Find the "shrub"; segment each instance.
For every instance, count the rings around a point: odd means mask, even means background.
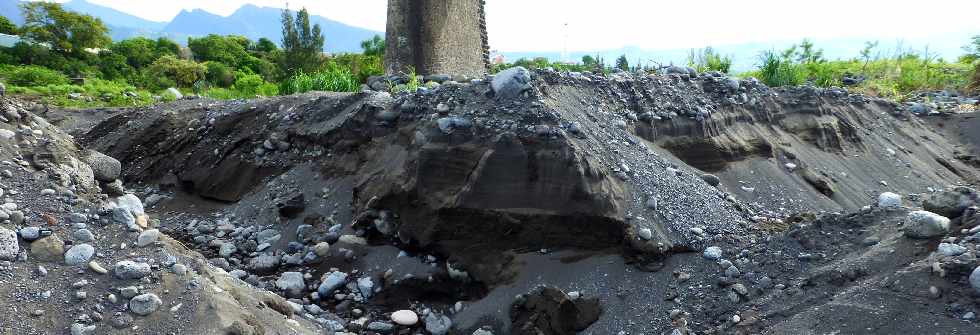
[[[800,85],[803,81],[803,73],[799,66],[790,59],[770,50],[762,53],[760,56],[760,61],[759,70],[755,73],[759,80],[769,86],[773,87],[791,85]]]
[[[240,92],[243,97],[255,97],[256,95],[269,96],[278,95],[278,88],[273,84],[264,81],[260,75],[252,73],[245,71],[247,72],[236,72],[236,79],[233,89]]]
[[[724,56],[717,52],[710,46],[703,49],[697,49],[691,50],[688,56],[688,65],[699,72],[718,71],[724,73],[729,73],[732,64],[732,60],[730,56]]]
[[[213,85],[226,88],[235,84],[236,76],[235,71],[229,66],[219,62],[210,61],[205,63],[206,69],[206,80]]]
[[[284,82],[280,90],[284,94],[292,94],[313,91],[353,92],[358,90],[360,85],[349,70],[342,68],[329,68],[309,74],[301,72],[295,75]]]
[[[27,65],[29,66],[17,66],[4,73],[8,83],[19,86],[36,86],[61,85],[69,83],[69,78],[63,73],[39,66]]]
[[[172,56],[163,56],[152,63],[146,70],[148,83],[145,84],[150,88],[162,89],[170,87],[190,87],[196,82],[204,78],[207,68],[203,65],[192,61],[182,60]]]

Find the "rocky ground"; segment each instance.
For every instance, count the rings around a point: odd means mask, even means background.
[[[977,333],[980,308],[980,217],[976,190],[978,135],[968,97],[929,95],[937,113],[923,112],[921,103],[900,104],[834,89],[806,87],[773,90],[755,81],[672,68],[659,75],[563,73],[517,69],[465,83],[446,81],[415,93],[313,93],[248,101],[218,101],[189,98],[141,109],[59,110],[8,99],[0,100],[0,186],[3,190],[0,236],[0,291],[7,299],[0,325],[4,333],[291,334],[640,334]]]

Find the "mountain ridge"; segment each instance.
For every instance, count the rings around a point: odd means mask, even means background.
[[[168,22],[151,21],[110,7],[97,4],[84,0],[72,0],[62,4],[65,8],[100,18],[110,30],[110,35],[114,41],[135,37],[159,38],[163,36],[185,45],[188,37],[201,37],[209,34],[240,35],[253,39],[266,38],[276,42],[281,40],[281,8],[258,6],[251,4],[244,4],[229,16],[223,16],[201,9],[183,10]],[[324,51],[334,53],[360,51],[360,42],[376,35],[383,35],[384,33],[347,24],[318,15],[310,15],[311,24],[320,24],[326,41]],[[16,24],[23,24],[23,19],[18,7],[20,0],[0,0],[0,14],[9,18]]]

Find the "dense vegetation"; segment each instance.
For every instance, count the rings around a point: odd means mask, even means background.
[[[107,28],[100,19],[66,10],[60,4],[52,2],[27,2],[20,5],[26,22],[19,27],[0,16],[0,33],[18,34],[23,40],[10,48],[0,48],[0,77],[7,87],[8,92],[30,96],[63,106],[125,106],[150,104],[155,100],[173,98],[164,92],[172,86],[184,92],[224,99],[248,98],[314,90],[355,91],[371,76],[381,74],[384,40],[379,36],[363,42],[364,53],[359,54],[324,55],[321,50],[328,41],[318,25],[310,25],[309,13],[304,9],[294,13],[285,9],[282,14],[283,36],[281,45],[264,38],[254,41],[241,36],[210,35],[186,40],[186,48],[167,38],[151,39],[140,37],[117,41],[110,41]]]

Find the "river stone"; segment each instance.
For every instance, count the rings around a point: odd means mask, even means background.
[[[419,319],[418,315],[414,311],[408,310],[399,310],[392,313],[391,318],[392,321],[399,325],[406,326],[412,326],[418,323]]]
[[[924,211],[913,211],[908,214],[904,230],[905,236],[917,239],[925,239],[943,236],[949,232],[949,227],[950,219],[932,212]]]
[[[64,243],[57,235],[53,235],[36,240],[30,244],[30,255],[38,260],[46,262],[55,262],[61,259],[64,254],[65,254]]]
[[[517,66],[500,72],[496,74],[491,82],[491,86],[497,98],[502,99],[513,99],[518,97],[524,92],[531,89],[530,83],[531,79],[530,71],[523,67]]]
[[[722,256],[722,249],[716,246],[713,246],[706,248],[703,253],[703,257],[710,260],[717,260],[721,258]]]
[[[305,284],[303,274],[299,272],[283,272],[276,282],[276,287],[284,291],[288,297],[297,298],[302,297]]]
[[[974,269],[969,277],[969,280],[970,284],[979,295],[980,293],[980,266],[978,266],[978,267]]]
[[[115,180],[120,176],[121,170],[121,163],[114,158],[93,150],[86,150],[81,157],[83,162],[84,162],[90,166],[94,174],[95,179],[104,182],[111,182]]]
[[[144,247],[149,245],[155,242],[159,239],[160,233],[158,229],[150,229],[144,231],[140,233],[137,239],[137,246]]]
[[[161,299],[156,295],[151,293],[137,295],[131,299],[128,305],[129,309],[135,314],[142,316],[146,316],[151,314],[159,308],[163,303]]]
[[[885,208],[900,208],[902,205],[902,201],[901,196],[895,193],[889,192],[885,192],[880,194],[878,198],[878,207]]]
[[[319,285],[317,293],[322,297],[329,296],[333,291],[340,287],[344,284],[348,276],[345,272],[334,271],[324,276],[323,282]]]
[[[151,268],[149,264],[141,262],[136,262],[127,260],[125,261],[121,261],[116,263],[113,270],[114,274],[117,278],[125,280],[132,279],[139,279],[151,274]]]
[[[12,230],[4,228],[0,228],[0,260],[15,260],[19,252],[19,245],[16,232]]]
[[[68,265],[78,265],[87,264],[94,254],[95,250],[93,246],[88,244],[78,244],[80,245],[75,245],[68,249],[64,255],[65,263]]]

